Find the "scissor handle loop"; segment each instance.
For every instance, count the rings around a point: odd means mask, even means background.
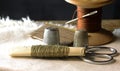
[[[92,47],[90,48],[91,47],[87,48],[85,52],[85,56],[81,58],[83,59],[83,61],[94,64],[97,64],[102,65],[100,64],[104,65],[102,64],[108,64],[114,61],[116,61],[112,58],[117,54],[117,50],[113,48],[107,47]],[[98,58],[97,57],[105,59],[103,60],[98,60],[94,58]],[[102,52],[96,53],[98,52],[96,51],[104,51]],[[111,52],[109,53],[105,52],[107,51]]]
[[[96,56],[100,57],[104,57],[102,58],[107,59],[102,61],[101,59],[101,61],[97,60],[96,60],[89,58],[89,55],[88,57],[86,56],[82,57],[82,60],[88,63],[94,64],[101,65],[109,64],[115,61],[112,56],[108,55],[95,54],[91,56],[94,57],[98,57]]]
[[[117,55],[117,50],[113,48],[107,47],[91,47],[93,48],[88,48],[86,49],[86,53],[96,53],[96,51],[101,51],[99,50],[103,51],[101,50],[105,51],[105,50],[110,52],[112,53],[98,53],[96,54],[109,55],[113,57]]]

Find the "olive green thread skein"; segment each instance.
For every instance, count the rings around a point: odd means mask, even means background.
[[[34,57],[67,57],[69,53],[69,49],[70,50],[67,46],[60,46],[56,45],[54,46],[48,45],[50,46],[45,46],[41,45],[43,46],[39,45],[37,46],[32,46],[31,51],[31,56]]]

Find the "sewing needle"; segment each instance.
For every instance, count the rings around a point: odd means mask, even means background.
[[[82,18],[84,18],[95,14],[99,11],[94,11],[92,12],[91,12],[82,16]],[[77,18],[71,20],[66,22],[65,24],[68,24],[73,22],[79,19]]]

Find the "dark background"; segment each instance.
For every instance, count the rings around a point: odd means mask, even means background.
[[[0,0],[0,16],[3,17],[9,16],[12,19],[21,19],[22,17],[31,16],[29,17],[33,20],[67,20],[71,19],[74,11],[75,11],[76,7],[73,5],[68,3],[63,0]],[[115,0],[115,2],[109,5],[103,7],[103,19],[120,19],[120,0]]]

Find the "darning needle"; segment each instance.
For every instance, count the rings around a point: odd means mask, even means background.
[[[95,14],[99,12],[98,11],[95,11],[91,12],[82,16],[82,18],[84,18]],[[78,20],[78,18],[74,18],[76,19],[73,19],[69,21],[68,21],[64,24],[68,24],[73,22],[77,20]]]

